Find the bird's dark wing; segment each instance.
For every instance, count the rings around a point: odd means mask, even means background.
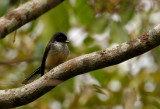
[[[41,65],[40,70],[41,76],[44,75],[45,68],[45,64],[48,53],[51,47],[51,44],[49,42],[45,49],[43,56]]]
[[[42,60],[41,66],[37,69],[28,77],[22,82],[22,84],[26,84],[30,83],[33,79],[34,78],[39,74],[41,74],[41,76],[44,75],[45,67],[45,63],[48,53],[50,49],[50,44],[49,42],[47,46],[46,46],[44,54]]]

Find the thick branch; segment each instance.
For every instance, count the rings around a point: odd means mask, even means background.
[[[152,49],[160,44],[160,25],[158,25],[152,30],[139,37],[126,42],[118,46],[96,52],[78,57],[70,60],[60,65],[53,69],[42,77],[35,81],[29,84],[22,87],[13,89],[5,90],[0,90],[0,108],[5,107],[6,109],[6,106],[10,107],[14,107],[23,105],[31,102],[38,98],[49,91],[57,85],[64,81],[77,75],[81,74],[98,69],[117,64],[139,55],[148,51]]]
[[[23,25],[30,21],[35,19],[44,13],[51,9],[55,7],[63,1],[65,0],[33,0],[31,1],[30,1],[20,6],[19,8],[15,9],[12,11],[8,13],[4,16],[0,18],[0,38],[3,38],[8,34],[12,32]]]

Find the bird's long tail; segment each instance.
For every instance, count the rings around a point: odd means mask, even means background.
[[[27,84],[31,82],[32,81],[34,81],[32,79],[36,77],[39,73],[40,75],[40,66],[39,68],[35,70],[32,74],[23,81],[22,84]]]

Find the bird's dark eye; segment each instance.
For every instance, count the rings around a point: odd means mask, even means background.
[[[65,39],[61,36],[58,36],[58,39],[59,41]]]
[[[64,42],[68,39],[64,36],[61,35],[57,37],[56,40],[56,41],[60,42]]]

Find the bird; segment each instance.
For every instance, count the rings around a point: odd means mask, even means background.
[[[41,63],[40,67],[39,67],[22,82],[22,84],[26,84],[30,83],[31,79],[40,74],[42,75],[40,76],[43,76],[46,70],[46,72],[47,72],[53,68],[64,62],[67,58],[69,54],[70,51],[69,50],[67,43],[69,43],[68,39],[67,41],[67,36],[62,32],[56,32],[51,38],[46,47],[44,51],[43,57]]]

